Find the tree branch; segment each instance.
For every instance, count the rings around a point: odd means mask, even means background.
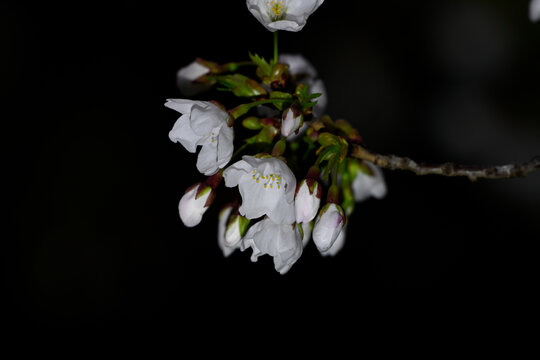
[[[529,161],[519,164],[512,164],[497,166],[484,167],[459,165],[447,162],[439,165],[419,164],[409,158],[392,155],[383,155],[372,152],[359,145],[354,145],[350,156],[360,159],[369,161],[382,168],[393,170],[406,170],[411,171],[418,175],[462,176],[470,178],[469,180],[474,181],[480,178],[493,179],[497,179],[523,177],[536,170],[540,170],[540,156],[536,156]]]

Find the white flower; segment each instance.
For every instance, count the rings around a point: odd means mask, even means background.
[[[383,174],[380,168],[369,162],[366,161],[362,163],[366,166],[360,165],[359,169],[357,169],[356,174],[353,174],[354,178],[352,184],[352,188],[355,201],[359,202],[364,200],[371,196],[380,199],[386,195],[387,189]]]
[[[536,21],[540,20],[540,0],[532,0],[530,4],[530,9],[529,14],[531,21]]]
[[[325,0],[284,0],[280,1],[274,0],[247,0],[246,2],[248,9],[256,18],[260,22],[270,31],[283,30],[296,32],[301,30],[305,25],[308,18]]]
[[[253,251],[251,259],[254,263],[260,255],[267,254],[273,257],[275,269],[281,274],[285,274],[300,257],[303,249],[302,239],[296,225],[288,224],[276,224],[270,218],[265,218],[250,227],[242,241],[241,250],[243,251],[250,247]]]
[[[297,223],[308,223],[314,219],[318,211],[322,194],[322,186],[316,181],[311,181],[304,179],[299,184],[296,192],[295,201],[295,217]]]
[[[286,137],[292,134],[299,128],[302,121],[302,113],[297,108],[293,107],[288,107],[283,113],[282,117],[281,130],[281,134]]]
[[[189,152],[194,153],[198,145],[203,146],[198,156],[196,167],[199,171],[207,176],[215,174],[219,169],[224,167],[231,159],[233,152],[233,140],[234,134],[232,128],[228,126],[227,121],[229,116],[227,112],[210,102],[200,101],[194,101],[182,99],[168,99],[165,106],[175,110],[183,114],[176,122],[169,134],[170,139],[174,142],[180,142]]]
[[[334,203],[327,203],[321,210],[314,225],[312,236],[314,242],[321,253],[328,251],[332,246],[338,237],[345,223],[346,219],[343,209],[338,205]]]
[[[210,69],[196,61],[195,61],[185,67],[181,68],[177,73],[177,85],[179,88],[181,93],[187,96],[195,95],[208,89],[211,85],[204,83],[205,84],[195,82],[198,78],[209,73]]]
[[[281,54],[279,57],[279,62],[289,65],[289,73],[297,78],[298,82],[307,85],[310,94],[318,93],[322,95],[314,99],[317,103],[312,110],[313,115],[317,118],[323,116],[328,102],[326,89],[323,81],[317,78],[318,74],[315,68],[306,58],[299,54]]]
[[[227,207],[223,208],[219,214],[218,219],[218,245],[223,253],[224,257],[228,257],[232,253],[241,246],[239,241],[235,246],[230,246],[226,243],[225,238],[227,224],[229,217],[233,209],[232,205]]]
[[[198,183],[188,188],[182,197],[179,203],[179,211],[180,217],[185,226],[189,227],[193,227],[199,224],[202,219],[203,214],[205,213],[213,199],[210,197],[213,192],[211,188],[200,183]],[[203,188],[199,187],[203,186]]]
[[[346,235],[346,230],[347,226],[345,225],[340,232],[338,236],[332,245],[329,249],[320,253],[324,256],[335,256],[343,247],[345,243]]]
[[[270,157],[256,158],[252,156],[243,156],[243,159],[230,166],[224,171],[223,175],[226,187],[233,187],[238,186],[240,194],[242,198],[242,204],[239,209],[240,214],[250,219],[256,218],[266,215],[276,223],[284,223],[291,224],[295,222],[294,203],[294,198],[296,187],[296,180],[293,173],[283,161],[277,158]]]

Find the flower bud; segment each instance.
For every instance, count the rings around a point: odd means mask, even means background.
[[[349,164],[349,170],[353,175],[352,188],[355,201],[360,202],[365,200],[371,196],[380,199],[386,195],[387,189],[382,170],[373,164],[367,161],[361,162],[351,161]]]
[[[198,183],[186,190],[179,203],[179,209],[180,217],[185,226],[189,227],[193,227],[199,224],[203,215],[211,204],[215,196],[214,192],[210,186]]]
[[[334,203],[328,203],[321,209],[314,226],[312,236],[314,242],[321,253],[328,251],[332,246],[338,237],[342,229],[346,222],[346,217],[342,207]]]
[[[226,227],[225,234],[225,245],[229,247],[233,247],[239,244],[240,241],[245,234],[250,224],[250,220],[242,216],[237,213],[233,213],[230,217]]]
[[[286,137],[290,135],[295,132],[299,128],[303,121],[303,117],[301,112],[299,108],[293,104],[293,105],[285,110],[282,117],[281,134]]]
[[[318,211],[322,194],[322,186],[316,181],[312,179],[304,179],[298,185],[295,198],[295,215],[297,223],[308,223],[314,219]]]
[[[187,96],[195,95],[208,89],[212,85],[208,83],[198,83],[197,79],[209,73],[210,69],[206,66],[197,61],[195,61],[190,64],[180,69],[177,74],[177,85],[179,88],[181,93]]]
[[[321,252],[321,255],[326,256],[335,256],[343,247],[345,243],[346,237],[346,231],[347,226],[344,226],[340,233],[333,244],[327,251],[323,252]]]

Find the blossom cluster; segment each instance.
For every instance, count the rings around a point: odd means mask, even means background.
[[[356,130],[345,120],[334,121],[324,113],[327,101],[326,90],[313,65],[300,54],[282,54],[270,60],[250,53],[248,61],[222,64],[199,59],[180,69],[177,74],[177,83],[181,93],[188,98],[167,100],[165,106],[181,114],[169,134],[170,140],[179,143],[189,152],[197,153],[196,169],[207,178],[188,188],[179,203],[180,218],[186,227],[197,226],[217,197],[230,197],[219,213],[218,226],[218,244],[226,257],[236,250],[252,249],[251,261],[255,261],[263,254],[272,255],[276,271],[285,274],[300,257],[304,248],[311,238],[322,255],[335,255],[343,246],[346,236],[347,220],[353,213],[355,204],[371,197],[383,198],[387,191],[382,171],[371,163],[350,157],[350,145],[362,141]],[[322,4],[323,0],[282,1],[247,0],[248,10],[269,30],[299,31],[304,27],[309,16]],[[202,93],[233,95],[220,102],[215,100],[205,101],[191,98]],[[239,139],[239,133],[246,138]]]

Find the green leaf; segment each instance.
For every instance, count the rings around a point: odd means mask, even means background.
[[[270,76],[272,70],[272,66],[263,58],[256,54],[253,54],[249,53],[249,56],[252,61],[256,64],[258,68],[257,70],[258,76],[262,77],[263,76]]]

